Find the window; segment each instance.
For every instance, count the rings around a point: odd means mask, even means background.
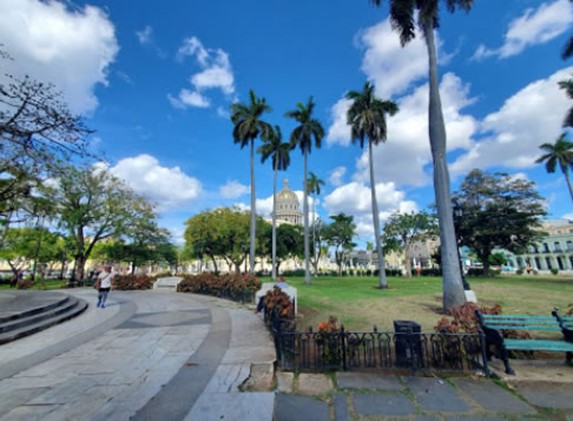
[[[561,246],[559,242],[557,241],[555,241],[554,244],[554,252],[562,252]]]

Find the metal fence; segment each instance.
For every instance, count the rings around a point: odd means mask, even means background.
[[[278,364],[284,370],[316,371],[333,370],[362,370],[367,369],[382,370],[441,371],[455,371],[459,372],[480,371],[489,374],[485,352],[485,340],[481,334],[463,334],[411,332],[380,332],[375,328],[369,332],[346,331],[343,326],[337,332],[297,332],[293,320],[266,317],[274,338]]]

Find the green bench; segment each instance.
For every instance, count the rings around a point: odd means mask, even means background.
[[[494,353],[491,350],[492,346],[498,351],[497,356],[503,360],[507,374],[515,374],[509,363],[509,350],[530,351],[542,351],[565,352],[567,361],[571,362],[573,358],[573,317],[567,316],[561,317],[555,309],[551,316],[507,315],[495,315],[483,314],[478,310],[476,310],[477,319],[481,329],[485,335],[486,341],[486,356],[488,361]],[[563,333],[563,339],[517,339],[505,338],[501,332],[505,330],[559,332]]]

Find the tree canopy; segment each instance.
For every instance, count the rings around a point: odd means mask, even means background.
[[[470,247],[476,254],[483,264],[484,275],[489,275],[489,258],[495,247],[518,253],[531,244],[542,234],[540,230],[541,223],[540,218],[546,215],[542,197],[535,191],[533,182],[503,173],[489,174],[475,168],[470,172],[461,185],[460,190],[454,194],[454,198],[461,207],[463,214],[459,222],[458,234],[461,239],[461,244]]]
[[[353,249],[356,245],[353,241],[355,235],[356,225],[353,221],[353,216],[340,213],[329,218],[333,221],[322,230],[324,238],[329,246],[334,247],[335,260],[340,274],[341,274],[345,256],[347,252]]]

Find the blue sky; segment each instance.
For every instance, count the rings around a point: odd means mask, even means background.
[[[367,79],[375,84],[378,96],[398,102],[400,112],[388,120],[388,141],[375,150],[376,181],[382,221],[395,211],[423,210],[434,201],[427,126],[427,53],[421,36],[403,49],[388,22],[388,2],[377,8],[364,1],[336,0],[326,3],[312,0],[283,2],[255,0],[211,2],[174,0],[162,1],[71,1],[3,0],[0,4],[0,41],[15,60],[2,66],[15,75],[27,74],[58,85],[73,110],[84,115],[88,126],[96,130],[92,140],[93,151],[104,151],[110,171],[158,203],[162,225],[170,229],[176,239],[181,239],[185,220],[197,212],[223,205],[249,206],[249,152],[233,143],[229,109],[233,101],[247,101],[251,87],[273,107],[266,121],[280,125],[286,138],[294,126],[283,114],[313,95],[317,114],[327,133],[321,149],[314,149],[309,159],[309,168],[327,183],[317,201],[317,213],[324,219],[341,211],[355,216],[361,241],[371,239],[372,229],[366,152],[351,144],[345,120],[347,90],[360,90]],[[561,61],[560,53],[573,25],[573,7],[568,0],[476,0],[471,13],[441,14],[441,26],[437,33],[442,99],[448,134],[448,155],[453,191],[472,168],[509,172],[536,182],[538,190],[546,199],[550,218],[573,216],[565,181],[561,173],[547,175],[543,166],[534,164],[541,143],[554,141],[560,134],[563,117],[571,103],[556,84],[573,73],[573,60]],[[268,216],[272,201],[272,170],[270,162],[256,165],[257,212]],[[302,157],[298,150],[292,152],[292,165],[280,178],[288,177],[292,189],[302,196]]]

